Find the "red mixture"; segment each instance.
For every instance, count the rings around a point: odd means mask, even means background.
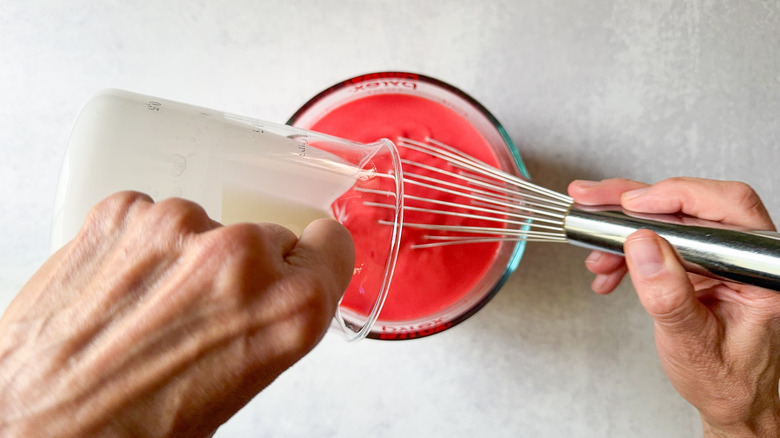
[[[467,244],[418,249],[410,248],[412,244],[421,242],[426,231],[404,228],[400,251],[391,287],[380,317],[383,321],[404,321],[425,318],[451,306],[471,290],[492,264],[498,248],[498,243]],[[378,94],[353,101],[333,110],[308,129],[356,141],[368,143],[385,137],[395,142],[401,136],[422,141],[430,137],[448,144],[492,165],[496,165],[496,160],[484,138],[461,116],[444,105],[415,96],[396,94]],[[389,233],[390,227],[376,225],[376,216],[369,214],[351,214],[343,223],[351,231],[359,254],[369,254],[382,242],[386,242],[384,233]],[[364,297],[363,291],[349,289],[345,295],[341,305],[363,312],[373,304],[370,297]],[[435,219],[414,212],[406,212],[405,222],[431,221]],[[361,269],[383,269],[384,257],[380,257],[357,267]],[[418,161],[431,159],[415,152],[400,149],[401,158],[411,157]],[[419,193],[421,189],[406,184],[406,194]],[[463,223],[464,219],[450,220],[450,223]],[[417,173],[432,173],[416,169]],[[355,209],[368,207],[351,205]]]

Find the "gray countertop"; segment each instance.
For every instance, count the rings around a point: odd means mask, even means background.
[[[59,167],[71,126],[82,105],[100,88],[121,88],[281,123],[316,92],[349,77],[373,71],[398,70],[427,74],[459,87],[480,101],[506,126],[536,183],[563,192],[571,179],[621,176],[650,182],[681,175],[746,181],[759,192],[775,218],[780,218],[780,9],[776,1],[743,0],[629,1],[406,1],[197,1],[123,2],[4,0],[0,10],[0,306],[4,307],[48,255],[48,232]],[[651,325],[627,280],[610,296],[598,296],[589,291],[591,276],[581,263],[587,251],[563,245],[530,243],[517,270],[493,301],[464,324],[426,339],[400,342],[364,341],[350,344],[331,333],[312,353],[279,378],[218,432],[218,436],[519,437],[689,437],[701,434],[697,413],[668,384],[655,355]]]

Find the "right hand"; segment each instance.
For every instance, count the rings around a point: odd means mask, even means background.
[[[611,293],[628,270],[641,303],[654,321],[656,346],[665,373],[680,394],[699,410],[706,437],[780,437],[780,399],[777,394],[780,375],[780,294],[766,289],[712,279],[686,273],[672,247],[658,235],[642,229],[628,237],[624,246],[625,258],[599,252],[592,253],[585,265],[597,275],[592,288],[599,293]],[[746,184],[689,178],[673,178],[651,185],[623,179],[590,182],[576,181],[570,185],[569,192],[577,203],[595,205],[620,205],[627,210],[645,213],[679,213],[759,230],[775,230],[774,226],[758,196]]]
[[[188,201],[171,199],[155,203],[145,195],[125,191],[110,197],[93,209],[77,237],[48,260],[16,297],[0,321],[0,436],[208,436],[268,384],[316,345],[330,323],[339,300],[351,278],[355,252],[348,231],[332,219],[310,223],[299,238],[285,227],[269,224],[238,224],[224,227],[208,218],[202,208]]]

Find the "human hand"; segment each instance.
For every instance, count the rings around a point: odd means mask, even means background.
[[[316,345],[327,328],[353,271],[354,251],[349,233],[335,221],[319,220],[309,225],[299,238],[283,227],[270,224],[238,224],[224,227],[210,219],[197,204],[174,198],[154,204],[147,196],[126,191],[112,196],[94,207],[77,238],[53,255],[22,289],[0,320],[0,436],[208,436],[268,384]]]
[[[654,320],[656,346],[663,369],[678,392],[700,411],[705,436],[736,437],[751,436],[780,436],[780,400],[777,395],[780,375],[780,294],[761,288],[721,281],[686,273],[673,250],[665,240],[646,230],[640,230],[628,237],[624,246],[625,257],[594,251],[586,260],[586,267],[597,275],[592,285],[595,293],[610,294],[628,271],[642,305]],[[673,178],[651,185],[623,179],[606,180],[601,182],[575,181],[569,187],[569,193],[577,203],[589,205],[620,205],[627,210],[646,213],[681,213],[705,219],[762,230],[775,230],[774,225],[756,193],[745,184],[689,178]]]

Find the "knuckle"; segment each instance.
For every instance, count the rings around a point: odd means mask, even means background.
[[[210,227],[210,220],[204,209],[199,205],[193,202],[178,198],[171,198],[162,201],[156,204],[150,209],[148,220],[156,229],[156,233],[173,235],[177,235],[197,233],[205,230]]]
[[[757,192],[749,185],[743,182],[728,182],[734,205],[738,208],[734,209],[743,212],[743,221],[747,221],[742,225],[749,225],[756,229],[774,230],[775,228],[767,210]]]
[[[679,176],[674,176],[665,179],[659,182],[659,184],[670,185],[676,185],[686,183],[690,183],[693,179],[689,177]]]
[[[656,319],[664,320],[664,322],[674,322],[678,321],[684,317],[682,310],[682,301],[678,295],[669,291],[662,287],[654,287],[652,286],[647,289],[652,289],[652,293],[647,294],[644,300],[645,306],[650,314]]]
[[[150,204],[153,202],[149,196],[139,192],[127,191],[121,191],[113,194],[102,200],[91,209],[89,215],[91,217],[108,217],[123,216],[130,212],[136,204],[146,203]]]
[[[129,191],[123,191],[115,193],[104,199],[97,204],[88,212],[83,229],[85,233],[110,234],[116,231],[124,229],[127,223],[134,215],[137,211],[153,203],[152,199],[147,195],[139,192]]]
[[[662,180],[654,184],[653,185],[656,190],[667,191],[674,192],[678,190],[696,183],[695,179],[690,177],[674,176]]]
[[[734,194],[736,201],[738,205],[747,209],[754,211],[758,209],[762,209],[763,204],[758,195],[752,187],[746,183],[742,182],[731,182],[730,184]]]

